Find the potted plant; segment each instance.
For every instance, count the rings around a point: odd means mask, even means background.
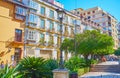
[[[40,45],[44,45],[44,39],[42,37],[39,42],[40,42]]]
[[[52,47],[54,43],[53,40],[49,40],[48,45],[51,46],[52,44]]]

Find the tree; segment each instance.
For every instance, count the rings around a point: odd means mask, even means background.
[[[120,48],[116,49],[118,50],[115,50],[114,54],[117,56],[120,56]]]
[[[70,47],[70,49],[68,50],[74,51],[74,46],[73,48],[74,44],[74,40],[76,40],[76,50],[77,54],[81,54],[85,56],[84,57],[87,59],[89,55],[92,55],[97,54],[102,55],[109,54],[114,52],[113,47],[114,47],[114,43],[112,37],[109,36],[105,34],[102,34],[98,31],[94,30],[90,31],[91,30],[87,30],[83,32],[84,33],[78,34],[76,35],[75,39],[72,39],[70,43],[70,45],[66,45],[66,47]]]

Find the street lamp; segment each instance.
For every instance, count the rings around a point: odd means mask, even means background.
[[[58,14],[58,18],[60,22],[60,36],[61,34],[60,42],[60,46],[62,42],[62,33],[63,21],[64,17],[66,13],[63,9],[56,9],[56,10]],[[63,56],[62,49],[60,47],[60,58],[59,67],[60,69],[64,69],[64,65]]]

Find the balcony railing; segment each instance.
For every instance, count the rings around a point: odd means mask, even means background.
[[[11,37],[11,38],[7,40],[6,45],[6,47],[12,46],[10,47],[19,46],[20,46],[24,44],[24,40],[20,38],[15,37]]]
[[[48,42],[48,46],[52,46],[53,48],[54,45],[54,41],[53,40],[49,40]]]

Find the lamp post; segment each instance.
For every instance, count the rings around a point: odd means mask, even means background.
[[[63,24],[63,20],[66,13],[63,9],[56,9],[56,10],[58,14],[58,18],[60,22],[60,36],[61,34],[60,42],[60,46],[62,42],[62,34]],[[63,54],[61,47],[60,49],[60,58],[59,67],[60,69],[64,69],[64,67]]]
[[[64,68],[64,64],[63,57],[62,49],[60,47],[60,57],[59,68],[58,69],[54,69],[53,72],[53,78],[69,78],[69,71],[68,70]],[[63,21],[64,15],[67,13],[62,9],[56,9],[56,11],[58,14],[58,18],[60,22],[60,35],[61,35],[60,39],[61,37],[60,42],[60,46],[62,42],[62,33]]]

